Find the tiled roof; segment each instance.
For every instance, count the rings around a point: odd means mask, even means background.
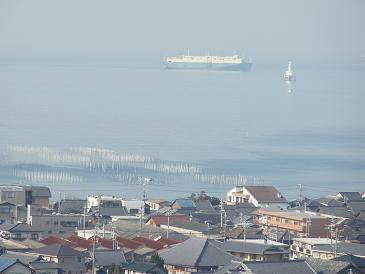
[[[40,257],[39,255],[31,254],[30,254],[23,252],[7,251],[5,254],[1,255],[0,259],[1,258],[13,259],[17,259],[23,263],[27,265],[31,262],[38,260]]]
[[[358,192],[339,192],[339,194],[343,197],[346,202],[351,201],[355,201],[362,200],[362,197],[360,193]]]
[[[214,209],[212,205],[209,200],[198,200],[194,202],[196,206],[196,210],[199,211],[214,211]]]
[[[119,246],[127,248],[133,250],[138,248],[145,245],[137,241],[131,240],[127,238],[121,236],[117,236],[116,239],[118,243]]]
[[[250,271],[251,269],[251,273],[264,274],[282,273],[301,274],[317,274],[317,272],[307,263],[304,261],[300,261],[293,260],[289,261],[285,261],[267,262],[244,262],[244,264]]]
[[[344,255],[333,259],[331,260],[338,261],[351,262],[351,263],[360,268],[365,268],[365,259],[361,257],[355,256],[351,254],[349,255]]]
[[[34,261],[36,262],[31,262],[30,266],[31,264],[32,269],[36,270],[36,272],[37,274],[39,270],[47,270],[52,269],[57,270],[61,270],[58,264],[50,261]]]
[[[134,272],[137,273],[148,273],[154,269],[159,267],[156,264],[147,262],[133,262],[124,266],[123,265],[123,269],[129,270]],[[162,268],[161,271],[162,272],[163,272]]]
[[[347,203],[349,204],[347,204],[349,208],[352,212],[352,213],[356,215],[357,214],[362,213],[360,212],[365,212],[365,200],[361,200],[363,201],[351,201]]]
[[[184,221],[189,221],[189,217],[185,215],[172,215],[168,217],[169,216],[161,215],[153,215],[155,216],[151,216],[150,219],[152,221],[158,226],[162,224],[168,224],[168,218],[170,222],[177,220]]]
[[[229,264],[233,260],[237,260],[237,257],[233,256],[227,252],[219,248],[219,243],[214,240],[210,240],[203,238],[191,238],[187,240],[170,248],[165,250],[159,251],[159,256],[164,260],[165,264],[170,265],[192,267],[214,267],[223,266]]]
[[[221,246],[221,248],[228,252],[250,253],[251,254],[277,254],[275,253],[281,254],[288,253],[288,251],[276,246],[269,244],[251,242],[245,241],[229,240],[224,242]]]
[[[32,250],[31,252],[37,254],[43,255],[47,255],[59,257],[78,257],[82,256],[82,253],[68,246],[59,244],[54,244],[40,248]]]
[[[324,260],[316,258],[307,258],[306,260],[309,265],[318,273],[325,274],[329,274],[346,273],[341,271],[351,266],[351,263],[342,261]]]
[[[143,237],[136,237],[131,240],[133,240],[139,242],[143,244],[147,247],[157,250],[159,250],[163,249],[166,245],[166,244],[159,242]]]
[[[72,235],[67,238],[67,240],[68,240],[73,243],[74,243],[76,247],[80,247],[83,248],[88,249],[92,247],[93,243],[92,241],[76,235]]]
[[[56,236],[51,235],[41,240],[40,243],[44,244],[48,246],[48,245],[57,244],[66,245],[70,247],[75,247],[76,245],[76,244],[66,239],[60,238]]]
[[[15,233],[18,232],[42,232],[43,230],[30,225],[26,223],[18,223],[10,229],[9,228],[9,232]]]
[[[195,213],[191,213],[191,215],[193,218],[193,220],[203,223],[208,222],[213,225],[217,224],[221,222],[221,217],[222,217],[221,213],[217,212],[208,213],[204,212],[193,212]]]
[[[6,201],[1,201],[0,204],[0,206],[10,206],[15,207],[16,205]]]
[[[32,192],[32,196],[35,197],[51,197],[51,193],[49,188],[44,186],[32,186],[31,188]]]
[[[95,257],[96,265],[99,266],[110,266],[114,264],[115,265],[121,265],[126,262],[126,261],[123,250],[117,249],[119,250],[101,250],[99,249],[95,251]]]
[[[168,238],[162,237],[160,237],[160,238],[155,241],[157,241],[169,246],[174,245],[182,242],[178,241]]]
[[[112,249],[113,249],[113,241],[111,240],[99,237],[96,237],[97,243],[101,246],[105,248]],[[93,239],[93,238],[94,237],[90,238]]]
[[[177,204],[179,208],[184,209],[196,209],[196,206],[192,199],[184,198],[180,198],[182,199],[177,199],[173,202],[172,206],[174,206],[174,204]]]
[[[365,246],[364,244],[360,244],[350,243],[341,242],[337,244],[337,254],[350,254],[362,256],[365,256]],[[312,250],[315,250],[325,252],[334,253],[335,251],[335,246],[330,244],[326,245],[320,245],[318,246],[316,245],[312,247]]]
[[[178,221],[174,221],[170,222],[170,227],[173,227],[180,228],[193,231],[193,233],[197,232],[202,233],[208,233],[208,224],[205,224],[193,221],[184,222],[177,220]]]
[[[4,271],[5,270],[16,263],[17,261],[17,259],[0,258],[0,272]]]
[[[245,186],[245,188],[257,201],[262,203],[265,202],[279,202],[286,203],[287,201],[284,197],[280,195],[280,191],[279,193],[276,188],[272,186]]]

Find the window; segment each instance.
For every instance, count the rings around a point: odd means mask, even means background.
[[[78,256],[77,261],[81,263],[82,259],[83,258],[79,257]]]
[[[7,196],[9,197],[7,198],[15,198],[15,193],[11,192],[9,192]]]
[[[64,258],[60,258],[60,262],[64,263],[65,259],[64,261]]]
[[[38,240],[39,236],[38,233],[32,233],[31,235],[31,239],[34,240]]]
[[[21,233],[15,233],[13,236],[14,239],[20,239],[21,237]]]
[[[54,221],[54,225],[57,225],[58,223],[58,221]]]

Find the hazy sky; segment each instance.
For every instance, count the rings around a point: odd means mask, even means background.
[[[365,1],[319,0],[299,1],[287,0],[269,1],[265,0],[251,1],[240,0],[234,1],[189,0],[183,1],[160,0],[154,1],[123,1],[65,0],[61,1],[41,0],[25,1],[0,0],[0,56],[18,55],[75,56],[101,57],[106,56],[157,56],[181,52],[189,48],[194,53],[230,53],[235,50],[257,58],[270,57],[281,55],[316,58],[320,56],[337,58],[358,57],[365,55]]]

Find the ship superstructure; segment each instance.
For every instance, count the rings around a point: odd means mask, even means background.
[[[284,80],[289,81],[287,82],[291,82],[296,81],[296,77],[292,69],[292,62],[289,61],[288,64],[288,69],[285,71],[284,76]]]
[[[167,57],[166,60],[167,68],[174,69],[200,69],[223,70],[248,71],[251,69],[252,63],[251,61],[241,57],[239,55],[227,56],[219,56],[205,55],[203,56],[184,55],[180,56]]]

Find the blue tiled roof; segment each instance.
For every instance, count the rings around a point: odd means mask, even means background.
[[[15,263],[16,263],[16,259],[0,258],[0,272],[4,271],[5,270],[9,267]]]

